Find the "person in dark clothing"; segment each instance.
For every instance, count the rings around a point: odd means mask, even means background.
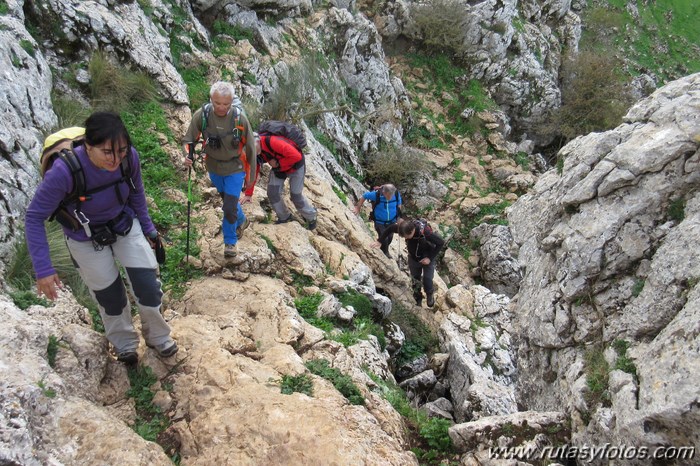
[[[422,299],[421,282],[426,295],[426,302],[429,307],[434,306],[434,289],[433,280],[435,268],[435,259],[445,244],[443,238],[433,231],[427,222],[418,219],[414,220],[407,220],[392,225],[382,232],[378,242],[375,242],[375,247],[380,247],[386,236],[393,233],[397,233],[406,240],[408,255],[408,265],[412,280],[413,295],[418,305],[422,305]]]

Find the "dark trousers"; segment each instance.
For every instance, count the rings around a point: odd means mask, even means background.
[[[381,249],[384,254],[387,255],[389,254],[389,245],[393,242],[394,233],[389,233],[381,243]],[[374,226],[379,238],[380,238],[383,232],[394,223],[389,224],[385,224],[378,222],[374,222]]]
[[[433,282],[435,266],[435,261],[431,261],[429,265],[424,265],[413,259],[409,254],[408,261],[408,265],[412,280],[412,288],[414,297],[417,301],[422,298],[421,285],[427,296],[433,294],[434,290]]]

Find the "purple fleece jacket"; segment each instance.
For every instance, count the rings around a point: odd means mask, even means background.
[[[73,189],[73,180],[68,165],[57,159],[39,185],[26,213],[25,224],[26,241],[37,279],[52,275],[56,272],[52,265],[44,222],[57,208],[62,200],[68,196]],[[138,217],[143,232],[147,235],[156,230],[148,213],[138,154],[133,147],[129,155],[131,164],[131,177],[135,190],[130,187],[128,181],[117,185],[123,199],[129,198],[125,207],[120,203],[114,186],[92,194],[91,199],[81,203],[81,212],[89,219],[91,224],[104,224],[117,217],[123,210],[133,217]],[[90,160],[83,146],[78,146],[75,152],[85,172],[87,190],[121,179],[121,169],[111,172],[97,168]],[[77,241],[90,241],[83,229],[76,232],[63,228],[65,235]],[[67,207],[72,214],[75,207],[74,203]]]

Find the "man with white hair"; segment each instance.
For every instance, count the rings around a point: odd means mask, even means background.
[[[224,240],[224,257],[228,258],[236,256],[236,245],[240,236],[249,224],[239,203],[241,190],[255,181],[255,162],[247,160],[245,154],[255,154],[254,134],[248,120],[243,111],[232,84],[227,82],[219,81],[212,85],[210,91],[210,101],[195,112],[183,141],[186,154],[183,165],[192,167],[193,160],[188,157],[190,146],[202,138],[206,165],[210,178],[223,200],[223,215],[222,229]]]
[[[369,200],[373,204],[373,209],[369,220],[373,220],[375,229],[379,238],[385,230],[398,221],[401,215],[402,197],[393,184],[385,184],[365,193],[364,193],[355,206],[354,212],[358,215],[365,200]],[[393,232],[386,235],[381,244],[381,251],[389,258],[391,257],[389,253],[389,246],[393,240]]]

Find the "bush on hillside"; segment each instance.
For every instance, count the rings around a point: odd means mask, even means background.
[[[425,45],[432,49],[440,51],[448,51],[459,57],[465,54],[465,32],[468,21],[468,13],[463,3],[457,0],[433,0],[432,2],[416,5],[412,8],[412,16],[418,28],[422,33]]]
[[[631,95],[628,89],[626,80],[620,75],[618,61],[613,57],[600,52],[595,53],[584,51],[564,63],[561,76],[562,84],[562,105],[552,115],[549,121],[542,127],[543,133],[555,136],[561,136],[566,141],[591,132],[608,130],[620,124],[623,116],[631,103]]]
[[[366,158],[363,167],[365,169],[366,177],[373,184],[393,183],[400,191],[404,191],[418,180],[420,176],[428,173],[429,167],[425,153],[406,146],[403,147],[391,146],[380,149],[378,153],[372,155]]]
[[[144,73],[130,70],[114,62],[104,53],[97,51],[92,55],[88,67],[90,78],[90,96],[92,100],[92,106],[94,110],[107,110],[120,112],[124,110],[135,101],[146,102],[156,100],[157,92],[153,79]]]
[[[345,100],[344,89],[333,79],[328,59],[321,54],[307,53],[300,58],[295,64],[289,67],[288,72],[279,78],[279,83],[267,97],[261,111],[262,119],[295,120],[302,118],[309,114],[318,113],[327,108],[335,106],[339,102]]]

